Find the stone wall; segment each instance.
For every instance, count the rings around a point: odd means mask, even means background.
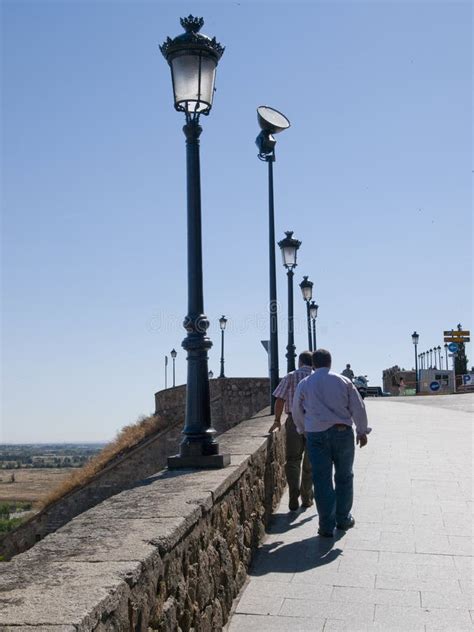
[[[244,582],[249,563],[284,488],[284,430],[271,436],[266,434],[273,418],[261,414],[233,428],[220,437],[221,450],[232,455],[231,466],[220,470],[201,470],[163,471],[145,480],[134,488],[122,492],[81,515],[28,551],[3,564],[0,580],[0,620],[5,631],[34,630],[65,632],[151,632],[218,632],[227,619],[233,602]]]
[[[218,433],[223,432],[242,420],[248,418],[268,405],[270,394],[270,384],[268,378],[220,378],[209,380],[211,407],[211,416],[213,425]],[[183,421],[185,408],[186,385],[175,387],[155,393],[155,414],[166,419],[171,423],[178,420]]]
[[[136,482],[152,475],[166,466],[167,457],[178,452],[184,420],[185,386],[163,391],[155,395],[157,413],[170,424],[165,429],[147,438],[128,452],[117,457],[85,486],[70,493],[32,517],[14,531],[2,537],[0,541],[0,555],[7,559],[28,549],[48,534],[53,532],[81,513],[123,490],[134,486]],[[228,379],[211,380],[211,419],[217,431],[222,432],[230,428],[243,419],[248,418],[267,405],[269,397],[269,380],[264,378],[234,378]]]

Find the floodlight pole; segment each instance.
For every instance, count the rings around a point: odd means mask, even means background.
[[[275,234],[274,203],[273,164],[275,158],[274,151],[267,159],[268,165],[269,212],[269,304],[270,326],[270,379],[271,401],[271,414],[274,414],[275,399],[272,392],[277,388],[279,381],[278,339],[278,310],[277,299],[276,276]]]

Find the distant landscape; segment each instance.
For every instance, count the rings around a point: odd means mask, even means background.
[[[0,444],[0,470],[10,469],[31,468],[43,468],[80,467],[101,450],[105,444],[101,443],[87,443],[83,444],[71,443],[63,443],[61,444]],[[0,480],[3,474],[0,471]]]
[[[94,456],[102,450],[105,444],[100,443],[68,444],[0,444],[0,535],[13,529],[39,509],[42,500],[74,470],[81,467]]]

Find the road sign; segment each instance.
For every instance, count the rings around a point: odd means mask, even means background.
[[[456,342],[451,342],[448,346],[448,350],[452,353],[456,353],[458,350],[458,344],[454,343]]]
[[[439,390],[441,385],[440,384],[438,381],[432,381],[429,386],[431,391],[435,392]]]
[[[457,330],[452,330],[448,331],[444,331],[443,335],[446,336],[470,336],[470,331],[468,330],[461,330],[463,331]]]
[[[470,338],[469,337],[461,338],[455,336],[451,336],[449,337],[444,337],[444,342],[466,343],[468,342],[470,342]]]
[[[473,384],[472,375],[468,374],[464,374],[463,376],[462,374],[462,381],[464,385],[469,385]]]

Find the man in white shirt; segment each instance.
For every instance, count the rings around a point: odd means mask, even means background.
[[[331,364],[331,354],[322,348],[313,353],[313,374],[299,383],[294,396],[292,409],[293,419],[299,433],[306,435],[306,444],[312,468],[315,499],[319,516],[319,535],[332,538],[335,527],[346,530],[354,526],[355,521],[351,513],[353,501],[353,482],[354,438],[352,427],[354,421],[357,433],[357,443],[362,449],[367,443],[367,436],[371,430],[368,426],[367,416],[364,403],[351,380],[341,375],[330,372]],[[333,483],[333,465],[335,487]]]

